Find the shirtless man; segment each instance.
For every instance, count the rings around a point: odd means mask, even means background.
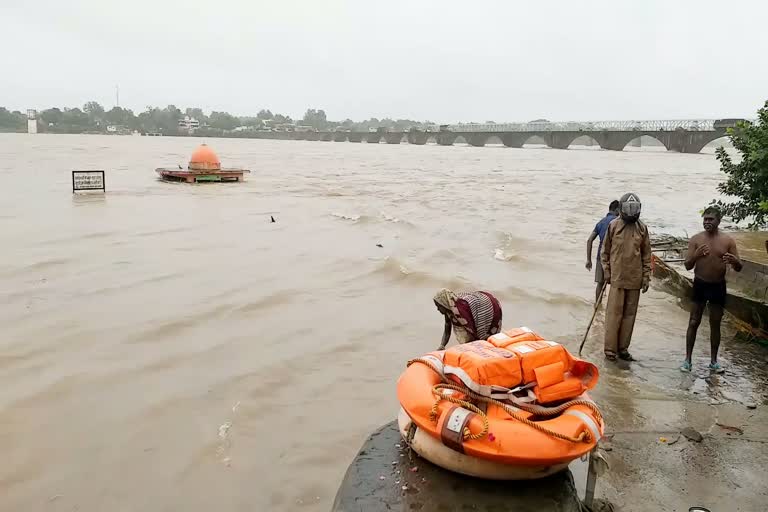
[[[718,228],[721,218],[721,211],[715,207],[708,207],[703,214],[703,231],[690,239],[685,264],[686,270],[694,269],[693,297],[694,307],[691,312],[686,340],[686,359],[680,367],[681,371],[690,372],[692,368],[692,353],[698,330],[706,304],[709,303],[709,318],[711,334],[711,362],[708,369],[716,373],[723,373],[725,369],[718,363],[717,358],[721,337],[721,324],[726,296],[726,265],[730,265],[737,272],[741,271],[742,267],[734,239],[728,235],[720,232]]]

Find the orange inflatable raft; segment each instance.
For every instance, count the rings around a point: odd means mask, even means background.
[[[486,341],[476,341],[431,353],[411,361],[397,383],[397,393],[401,408],[398,418],[399,428],[404,439],[417,453],[431,462],[446,469],[481,478],[505,480],[532,479],[544,477],[565,469],[569,463],[593,450],[605,429],[599,409],[586,393],[597,384],[598,370],[594,365],[574,357],[560,344],[546,340],[528,328],[517,328],[494,335]]]

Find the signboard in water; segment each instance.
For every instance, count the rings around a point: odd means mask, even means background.
[[[72,183],[73,193],[80,191],[89,191],[98,190],[105,191],[105,178],[103,170],[89,170],[85,171],[72,171]]]

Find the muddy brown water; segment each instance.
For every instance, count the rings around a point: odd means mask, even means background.
[[[625,151],[484,148],[240,140],[211,140],[225,166],[245,166],[253,171],[244,185],[189,185],[158,182],[152,169],[184,163],[200,139],[90,136],[0,135],[0,235],[4,254],[0,261],[0,453],[0,509],[36,511],[109,510],[163,511],[328,510],[342,476],[367,434],[396,416],[395,382],[407,359],[436,347],[443,326],[430,298],[439,287],[488,289],[503,301],[505,326],[526,325],[576,350],[591,313],[593,275],[584,269],[585,240],[611,200],[631,189],[643,199],[643,217],[653,230],[682,236],[700,229],[699,211],[714,195],[720,176],[713,154],[681,155],[657,150]],[[604,397],[607,418],[638,413],[624,395],[659,393],[707,401],[764,401],[764,350],[725,337],[722,358],[730,371],[720,381],[679,374],[688,315],[675,298],[654,288],[642,298],[632,351],[641,360],[629,369],[606,367],[597,397]],[[70,170],[106,169],[107,195],[72,196]],[[601,313],[586,348],[586,355],[600,362]],[[695,362],[703,369],[709,349],[704,324]]]

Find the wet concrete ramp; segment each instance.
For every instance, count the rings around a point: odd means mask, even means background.
[[[350,466],[338,491],[332,508],[332,512],[393,511],[451,512],[456,511],[501,512],[511,511],[520,512],[581,512],[580,504],[570,471],[565,471],[543,480],[515,482],[498,482],[483,480],[456,474],[442,469],[410,452],[402,441],[395,421],[379,429],[368,438]]]

